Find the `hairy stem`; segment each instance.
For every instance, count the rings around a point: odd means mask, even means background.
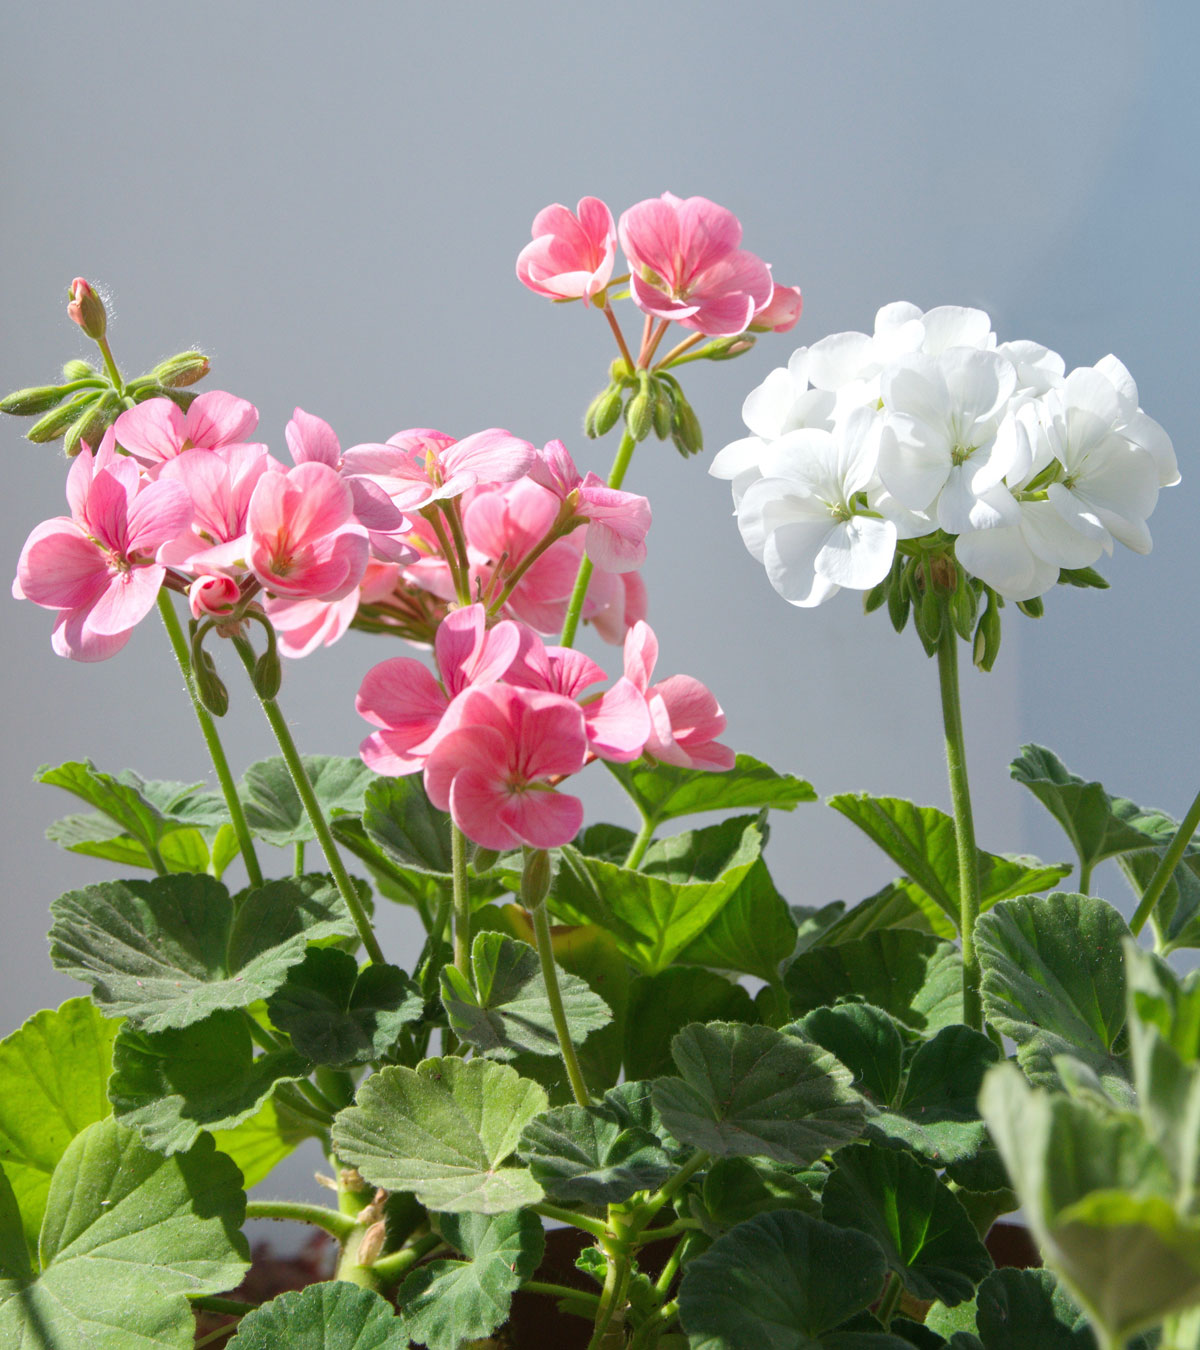
[[[467,869],[467,839],[457,825],[451,825],[453,893],[453,947],[455,967],[473,988],[470,962],[471,928],[471,907]]]
[[[327,1207],[299,1202],[248,1200],[246,1208],[246,1218],[302,1222],[321,1229],[340,1242],[344,1242],[359,1225],[351,1218]]]
[[[640,864],[652,840],[658,821],[652,816],[643,816],[643,823],[631,846],[623,865],[626,869],[636,869]]]
[[[1130,924],[1132,933],[1136,936],[1141,930],[1157,903],[1190,842],[1200,822],[1200,793],[1198,793],[1161,860],[1143,894]]]
[[[559,1044],[564,1060],[573,1094],[577,1103],[582,1106],[590,1105],[590,1097],[571,1038],[562,998],[553,951],[552,938],[546,904],[542,902],[534,909],[532,918],[536,945]]]
[[[180,668],[228,810],[251,885],[255,889],[263,887],[264,879],[244,812],[213,718],[198,697],[193,680],[191,661],[187,641],[169,593],[163,588],[158,594],[158,608]]]

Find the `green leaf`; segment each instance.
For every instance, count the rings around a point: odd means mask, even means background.
[[[202,1021],[183,1028],[153,1033],[123,1025],[113,1046],[113,1071],[108,1093],[119,1122],[138,1131],[144,1145],[169,1155],[191,1148],[203,1130],[230,1130],[256,1113],[279,1082],[291,1082],[306,1076],[312,1064],[291,1048],[255,1057],[245,1014],[235,1010],[218,1010]]]
[[[506,1060],[519,1052],[558,1056],[560,1052],[551,1007],[536,951],[532,947],[496,932],[480,932],[473,941],[471,955],[474,987],[451,965],[441,971],[442,1000],[455,1033],[482,1053]],[[589,1034],[605,1026],[613,1017],[607,1004],[581,979],[564,971],[558,977],[572,1043],[582,1043]]]
[[[101,813],[64,816],[47,828],[46,837],[66,850],[128,866],[157,870],[154,862],[140,843]],[[209,843],[199,829],[187,827],[177,829],[163,836],[158,845],[158,857],[169,872],[206,872],[212,861]]]
[[[989,1274],[979,1287],[976,1318],[977,1329],[985,1350],[1026,1350],[1030,1347],[1047,1350],[1096,1350],[1095,1338],[1085,1316],[1051,1270],[1000,1269]]]
[[[465,1342],[489,1336],[507,1317],[513,1292],[533,1275],[541,1261],[545,1243],[541,1221],[532,1212],[526,1211],[489,1217],[481,1214],[442,1214],[436,1220],[443,1237],[466,1256],[467,1260],[434,1260],[410,1274],[397,1292],[407,1337],[433,1350],[457,1350]]]
[[[238,1325],[237,1334],[228,1343],[227,1350],[344,1350],[407,1350],[409,1339],[401,1319],[385,1299],[373,1291],[340,1280],[313,1284],[301,1290],[285,1292],[244,1317]]]
[[[143,1148],[135,1135],[110,1119],[91,1124],[71,1142],[53,1175],[40,1240],[40,1273],[17,1291],[0,1284],[0,1344],[18,1350],[44,1350],[45,1346],[114,1350],[188,1350],[194,1340],[194,1319],[187,1296],[212,1295],[236,1286],[248,1266],[248,1247],[240,1232],[246,1204],[236,1168],[204,1137],[187,1153],[168,1158]]]
[[[1086,781],[1068,770],[1052,751],[1033,744],[1022,747],[1022,753],[1010,764],[1012,777],[1027,787],[1061,824],[1077,853],[1081,869],[1090,870],[1097,863],[1107,858],[1169,842],[1174,832],[1175,824],[1161,812],[1143,809],[1127,799],[1111,797],[1098,781]]]
[[[333,1135],[338,1156],[358,1169],[372,1185],[413,1192],[430,1210],[498,1213],[536,1203],[543,1193],[526,1168],[500,1166],[514,1151],[525,1124],[547,1107],[545,1090],[508,1067],[491,1061],[444,1058],[425,1060],[414,1070],[392,1065],[369,1077],[359,1090],[357,1104],[342,1111],[335,1120]]]
[[[626,1077],[631,1080],[651,1078],[672,1072],[671,1040],[686,1024],[699,1021],[752,1022],[756,1020],[754,1004],[744,987],[706,970],[676,966],[652,975],[635,977],[630,986],[624,1053]]]
[[[1055,893],[1046,898],[1030,897],[1006,902],[981,918],[976,929],[976,946],[982,970],[983,1000],[988,1021],[1018,1044],[1018,1060],[1032,1081],[1049,1085],[1058,1082],[1052,1061],[1056,1055],[1069,1054],[1089,1065],[1112,1090],[1121,1091],[1126,1081],[1121,1033],[1125,1019],[1125,989],[1122,941],[1130,935],[1125,921],[1111,905],[1094,897]]]
[[[940,936],[952,937],[945,920],[957,931],[961,907],[955,825],[952,817],[934,807],[919,807],[906,800],[858,794],[843,794],[830,798],[828,804],[852,821],[901,867],[912,887],[900,886],[916,907],[922,910]],[[1042,865],[1037,859],[1004,857],[978,850],[981,911],[1003,899],[1047,889],[1072,870],[1066,865]]]
[[[1147,1138],[1138,1117],[1105,1109],[1066,1096],[1031,1089],[1015,1065],[1001,1064],[989,1071],[979,1103],[1048,1266],[1057,1272],[1093,1321],[1103,1325],[1114,1342],[1159,1323],[1166,1315],[1200,1301],[1200,1221],[1173,1208],[1174,1181],[1164,1158]]]
[[[821,1167],[804,1169],[775,1164],[760,1158],[731,1157],[717,1159],[705,1174],[702,1191],[702,1221],[707,1219],[706,1228],[722,1230],[730,1228],[760,1213],[780,1209],[801,1210],[815,1214],[820,1209],[815,1194],[824,1183],[826,1173]]]
[[[750,755],[738,754],[733,770],[723,772],[686,769],[659,763],[649,764],[643,761],[633,765],[607,764],[608,768],[621,783],[643,815],[658,822],[711,810],[754,810],[769,808],[791,811],[800,803],[816,800],[816,793],[808,782],[790,775],[781,775]]]
[[[858,903],[839,917],[825,929],[819,941],[808,945],[831,945],[864,937],[873,932],[888,929],[904,929],[926,934],[946,935],[945,930],[954,928],[939,909],[922,891],[906,878],[900,878]]]
[[[354,934],[353,924],[338,891],[327,877],[317,875],[274,881],[244,895],[236,909],[226,888],[208,876],[192,875],[98,884],[65,894],[52,904],[51,958],[56,968],[93,985],[93,997],[108,1013],[123,1015],[149,1031],[188,1026],[220,1008],[243,1008],[275,991],[284,981],[288,970],[303,960],[307,941]]]
[[[653,1132],[622,1122],[619,1112],[605,1105],[586,1107],[567,1105],[542,1114],[525,1126],[517,1151],[545,1192],[555,1202],[603,1206],[624,1202],[638,1190],[655,1190],[673,1170],[670,1159]]]
[[[718,1157],[739,1155],[768,1157],[778,1162],[804,1166],[861,1134],[864,1123],[864,1102],[850,1086],[851,1074],[824,1049],[764,1026],[717,1023],[689,1025],[674,1038],[671,1049],[681,1078],[661,1078],[653,1087],[653,1103],[673,1137]]]
[[[405,777],[377,779],[367,791],[362,812],[362,823],[368,837],[390,861],[402,867],[444,876],[452,875],[450,816],[430,804],[419,774]]]
[[[317,1135],[318,1127],[268,1098],[254,1115],[232,1129],[212,1132],[216,1148],[233,1160],[243,1177],[243,1188],[248,1190],[262,1180],[306,1138]]]
[[[794,1013],[801,1014],[848,999],[874,1004],[914,1030],[928,1032],[962,1021],[961,984],[961,958],[953,945],[923,934],[898,930],[874,931],[866,937],[802,953],[790,966],[784,979]]]
[[[904,1088],[892,1108],[873,1121],[871,1129],[902,1143],[939,1166],[975,1156],[987,1136],[976,1105],[983,1078],[990,1066],[1001,1058],[1000,1051],[988,1037],[958,1023],[943,1028],[918,1047],[908,1067]]]
[[[283,757],[278,756],[254,763],[246,771],[238,789],[251,832],[268,843],[282,847],[312,840],[316,837]],[[360,759],[334,756],[308,755],[301,758],[316,795],[328,819],[332,815],[361,813],[367,788],[376,781],[376,776]]]
[[[883,1249],[888,1265],[915,1299],[938,1300],[949,1306],[971,1299],[979,1282],[992,1268],[992,1262],[962,1205],[939,1178],[935,1169],[905,1152],[870,1144],[857,1144],[841,1150],[822,1194],[822,1213],[827,1222],[868,1233]]]
[[[1157,947],[1164,955],[1183,947],[1190,948],[1200,946],[1200,854],[1190,845],[1166,884],[1152,912],[1152,921],[1160,939]],[[1160,847],[1122,855],[1116,860],[1139,900],[1151,881],[1167,848],[1165,844]]]
[[[778,981],[781,964],[794,953],[797,937],[797,925],[787,904],[777,891],[765,863],[760,857],[753,865],[730,899],[701,934],[675,958],[681,963],[744,973],[769,982]]]
[[[899,1098],[903,1082],[903,1061],[904,1043],[896,1023],[886,1012],[869,1004],[851,1004],[817,1008],[786,1029],[827,1049],[852,1072],[855,1088],[881,1108],[889,1107]]]
[[[52,1173],[72,1139],[87,1126],[111,1114],[105,1086],[111,1069],[112,1043],[120,1023],[103,1018],[88,998],[71,998],[57,1009],[40,1011],[0,1043],[0,1159],[20,1209],[29,1246],[35,1247]]]
[[[3,1166],[0,1166],[0,1304],[31,1282],[34,1277],[29,1248],[24,1236],[22,1218],[16,1197]]]
[[[839,1333],[834,1329],[879,1297],[887,1268],[879,1246],[865,1234],[837,1228],[798,1211],[763,1213],[729,1231],[685,1266],[679,1297],[681,1321],[692,1350],[745,1350],[749,1345],[767,1350],[912,1350],[906,1342],[887,1334]]]
[[[700,936],[729,901],[758,857],[763,840],[756,817],[739,817],[707,830],[695,831],[656,843],[647,853],[641,872],[583,856],[568,845],[561,850],[561,863],[549,902],[554,912],[572,923],[593,923],[611,933],[629,960],[647,974],[669,967],[683,950]]]
[[[272,1025],[289,1034],[296,1050],[315,1063],[336,1066],[365,1063],[390,1056],[403,1029],[423,1016],[425,1002],[414,984],[402,970],[389,964],[369,964],[360,971],[354,957],[335,949],[309,947],[301,964],[290,968],[285,983],[268,998],[267,1009]]]

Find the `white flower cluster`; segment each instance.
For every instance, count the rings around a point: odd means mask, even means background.
[[[752,436],[729,444],[716,455],[709,473],[731,481],[738,523],[748,550],[762,562],[775,589],[793,605],[814,607],[844,586],[866,590],[885,580],[899,541],[944,531],[963,567],[1007,599],[1030,600],[1054,586],[1062,569],[1087,568],[1118,541],[1143,554],[1152,547],[1147,522],[1161,488],[1180,481],[1174,450],[1166,431],[1139,409],[1136,384],[1115,356],[1066,374],[1061,356],[1029,340],[998,344],[987,313],[949,305],[925,312],[899,301],[878,311],[873,334],[841,333],[799,350],[746,398],[742,416]]]

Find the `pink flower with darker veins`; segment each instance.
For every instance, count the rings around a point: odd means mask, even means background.
[[[682,200],[667,192],[661,198],[644,201],[623,212],[618,227],[620,241],[631,267],[631,296],[641,310],[712,337],[740,334],[749,326],[756,312],[771,302],[773,286],[769,267],[755,255],[740,248],[741,224],[731,212],[700,196]]]
[[[165,398],[150,399],[122,413],[114,424],[118,444],[147,469],[151,477],[155,477],[166,462],[190,449],[210,450],[241,444],[257,428],[258,410],[247,401],[223,391],[210,391],[195,397],[185,415],[174,402]],[[261,444],[258,449],[265,452],[266,446]]]
[[[183,486],[172,482],[150,483],[133,460],[116,454],[114,431],[110,427],[94,456],[86,447],[73,461],[65,489],[72,516],[45,521],[31,533],[21,553],[12,594],[58,611],[51,644],[59,655],[86,662],[109,658],[125,645],[133,628],[154,606],[166,569],[155,561],[158,550],[185,530],[192,518],[193,505]]]
[[[658,654],[658,642],[653,632],[645,622],[637,622],[626,636],[624,652],[625,675],[642,693],[649,709],[652,727],[644,752],[647,757],[680,767],[723,771],[734,767],[735,753],[715,740],[726,727],[726,718],[718,702],[704,684],[690,676],[674,675],[655,685],[650,684]]]
[[[533,240],[522,249],[516,264],[517,277],[529,288],[538,294],[555,299],[583,298],[585,305],[606,286],[612,274],[615,257],[616,233],[611,212],[605,203],[597,198],[585,197],[579,201],[576,214],[559,204],[548,206],[538,213],[532,224]]]
[[[584,548],[595,567],[606,572],[628,572],[640,567],[646,556],[645,537],[652,521],[651,506],[646,497],[610,488],[594,472],[581,476],[564,444],[558,439],[547,444],[529,471],[529,477],[564,501],[573,497],[576,516],[588,520]]]

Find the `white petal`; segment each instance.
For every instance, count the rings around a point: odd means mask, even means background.
[[[1101,522],[1097,513],[1084,499],[1060,483],[1052,483],[1047,488],[1048,499],[1063,520],[1073,529],[1087,537],[1099,540],[1109,553],[1113,550],[1108,530]]]
[[[1174,486],[1181,480],[1175,453],[1171,439],[1163,427],[1139,409],[1123,423],[1118,431],[1135,445],[1147,451],[1155,460],[1159,473],[1159,485],[1163,487]]]
[[[751,469],[757,469],[760,456],[768,442],[757,436],[751,436],[730,443],[717,452],[708,469],[709,475],[722,480],[732,480]]]
[[[1042,592],[1035,588],[1039,571],[1037,562],[1018,525],[994,529],[973,531],[963,534],[955,541],[955,554],[966,570],[1008,599],[1027,599]],[[1058,576],[1056,568],[1050,585]]]
[[[815,569],[818,574],[840,586],[863,590],[873,587],[885,578],[891,569],[897,538],[896,527],[892,522],[865,517],[854,517],[835,527],[815,560]]]
[[[1035,555],[1046,563],[1057,567],[1073,569],[1089,566],[1101,557],[1103,546],[1098,538],[1083,535],[1071,527],[1048,500],[1021,503],[1021,526],[1025,538]]]
[[[757,436],[770,440],[781,434],[791,408],[795,391],[795,384],[787,369],[778,367],[770,372],[762,383],[750,392],[743,403],[742,414],[743,420],[748,429]]]
[[[867,334],[858,332],[846,332],[828,336],[808,348],[808,378],[815,387],[826,390],[836,390],[846,383],[874,373],[877,368],[874,364],[872,340]]]
[[[984,349],[994,344],[989,316],[983,310],[954,306],[941,306],[926,312],[922,320],[925,330],[924,351],[934,356],[954,347]]]
[[[802,607],[815,606],[836,592],[837,584],[815,574],[815,560],[831,531],[831,522],[826,520],[824,526],[787,524],[774,531],[767,541],[763,561],[771,584],[790,603]]]
[[[737,520],[746,548],[761,562],[766,543],[772,532],[783,525],[798,522],[807,527],[817,527],[826,532],[833,524],[829,510],[818,501],[798,495],[794,485],[788,480],[776,478],[761,478],[749,485],[738,507]]]
[[[1113,355],[1109,354],[1096,363],[1094,369],[1104,376],[1114,388],[1122,406],[1123,414],[1127,417],[1132,415],[1138,408],[1138,393],[1136,384],[1131,374],[1121,361]]]
[[[915,511],[923,511],[931,505],[944,484],[951,468],[951,461],[945,445],[925,443],[916,439],[917,425],[898,418],[884,424],[881,434],[878,467],[879,477],[888,491],[902,506]],[[905,439],[901,439],[900,431],[905,433]]]

